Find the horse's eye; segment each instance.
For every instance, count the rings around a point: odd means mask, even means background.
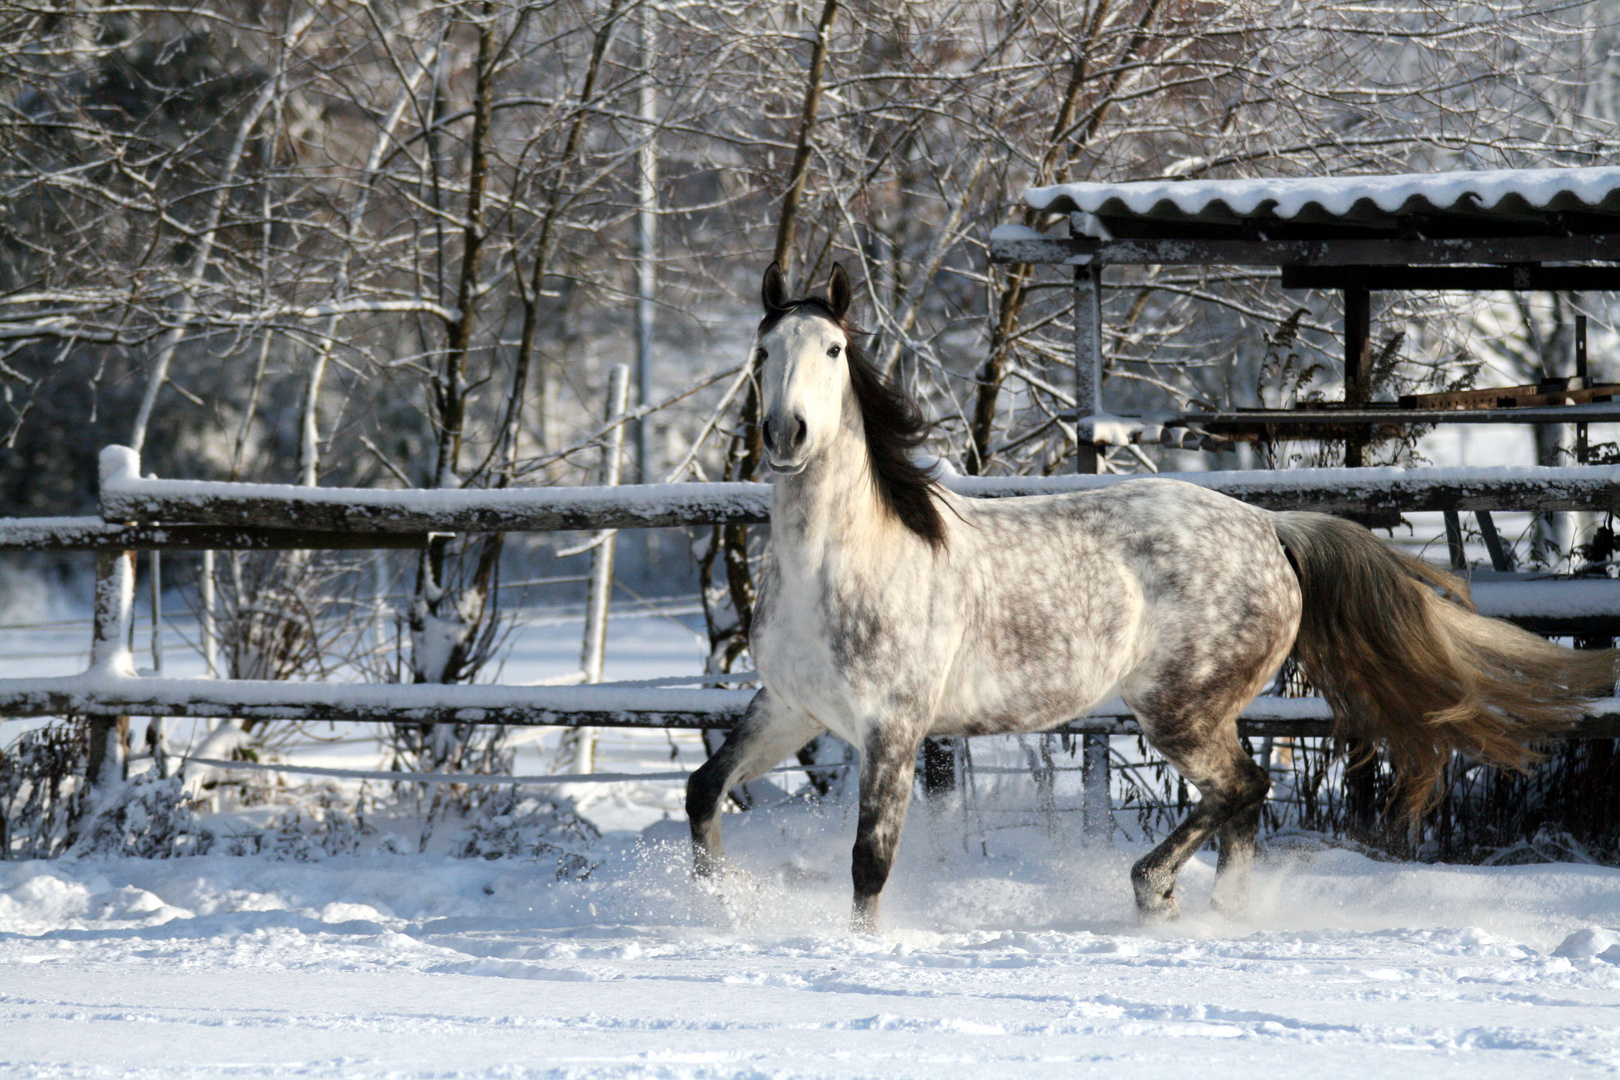
[[[761,363],[765,362],[768,358],[767,350],[763,348],[758,348],[756,355],[756,360]]]
[[[828,356],[835,358],[839,356],[841,349],[840,345],[834,345],[830,346],[827,352]]]

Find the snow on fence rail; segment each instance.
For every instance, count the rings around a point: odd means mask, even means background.
[[[122,715],[210,718],[223,716],[259,720],[347,721],[426,724],[447,722],[517,726],[577,726],[681,728],[729,727],[744,711],[754,691],[707,688],[656,688],[602,684],[559,686],[526,686],[495,684],[351,683],[157,678],[93,671],[78,675],[52,678],[0,680],[0,716],[79,715],[110,712]]]
[[[108,447],[101,456],[101,515],[106,521],[291,528],[370,533],[402,532],[591,530],[769,521],[770,485],[757,483],[688,483],[595,487],[435,490],[392,490],[142,479],[138,455],[125,447]],[[1342,512],[1512,509],[1527,511],[1610,510],[1620,504],[1620,466],[1501,468],[1378,468],[1208,472],[1159,475],[1214,489],[1267,509]],[[1110,474],[1069,474],[1039,477],[947,477],[942,483],[959,494],[978,497],[1003,497],[1087,490],[1136,478]]]

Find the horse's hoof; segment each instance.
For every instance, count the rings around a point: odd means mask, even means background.
[[[1249,912],[1249,896],[1245,893],[1224,895],[1216,894],[1211,897],[1211,909],[1217,914],[1230,921],[1239,922],[1246,920]]]
[[[1173,894],[1167,894],[1150,903],[1138,902],[1138,912],[1139,922],[1145,926],[1156,926],[1177,922],[1181,916],[1179,902]]]
[[[715,898],[724,912],[735,924],[744,925],[753,922],[761,906],[762,888],[756,878],[748,872],[726,864],[707,875],[701,875],[696,878],[696,883],[701,890]]]
[[[694,845],[692,865],[692,877],[700,883],[710,883],[720,880],[729,869],[729,864],[724,854],[717,853],[706,846]]]
[[[756,878],[748,872],[728,863],[714,866],[694,873],[694,878],[699,887],[707,892],[719,895],[731,893],[756,893],[760,891],[760,886]]]

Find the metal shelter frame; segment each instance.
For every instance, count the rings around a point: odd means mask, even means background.
[[[1066,265],[1073,268],[1077,421],[1101,414],[1102,292],[1105,268],[1128,265],[1276,267],[1284,289],[1334,289],[1343,296],[1344,411],[1248,416],[1243,412],[1183,415],[1172,421],[1217,433],[1264,421],[1274,433],[1346,440],[1346,465],[1363,465],[1365,448],[1377,425],[1466,422],[1580,423],[1620,421],[1620,403],[1588,394],[1584,404],[1524,411],[1499,410],[1487,420],[1455,410],[1401,411],[1369,408],[1371,292],[1397,289],[1620,291],[1620,168],[1603,167],[1305,179],[1156,181],[1069,184],[1026,191],[1027,208],[1067,219],[1068,232],[1004,225],[991,235],[992,262]],[[1096,451],[1082,440],[1078,471],[1096,471]],[[1581,332],[1576,363],[1584,369],[1584,336]]]

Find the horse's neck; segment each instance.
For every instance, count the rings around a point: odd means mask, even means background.
[[[872,472],[858,413],[852,419],[848,414],[831,444],[798,475],[777,478],[774,486],[771,542],[775,557],[786,571],[796,569],[814,573],[831,562],[852,569],[881,558],[894,543],[898,524],[880,501]]]

